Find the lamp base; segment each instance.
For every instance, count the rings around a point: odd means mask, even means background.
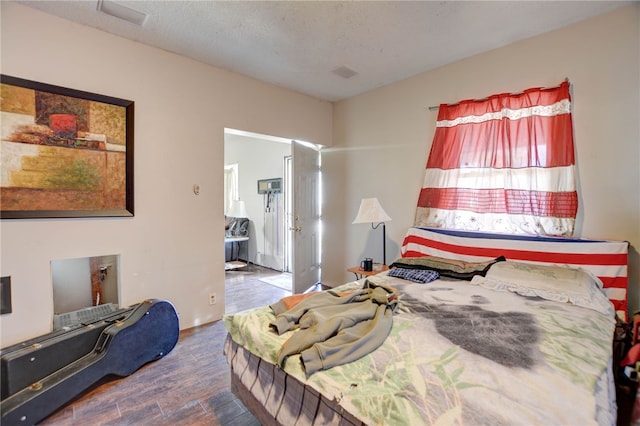
[[[386,227],[384,222],[382,222],[383,238],[383,265],[387,265],[386,258]]]

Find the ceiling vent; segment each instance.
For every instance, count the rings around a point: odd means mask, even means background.
[[[332,71],[333,73],[346,79],[348,79],[358,74],[359,73],[346,66],[340,66]]]
[[[97,10],[111,16],[121,19],[139,26],[142,26],[145,22],[148,15],[113,1],[107,0],[98,0]]]

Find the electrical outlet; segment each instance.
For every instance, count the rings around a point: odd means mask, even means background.
[[[217,300],[216,293],[210,293],[209,296],[209,304],[212,305],[216,304]]]

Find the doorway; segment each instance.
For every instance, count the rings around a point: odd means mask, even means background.
[[[247,263],[258,265],[282,272],[288,272],[285,263],[286,254],[285,239],[287,232],[285,210],[290,203],[285,200],[291,194],[285,190],[285,157],[291,156],[291,144],[289,140],[225,128],[225,148],[224,153],[225,171],[233,168],[235,176],[231,180],[233,184],[225,186],[225,202],[229,203],[232,199],[242,202],[248,221],[248,240],[241,243],[237,251]],[[228,205],[225,205],[225,215],[230,213]]]
[[[309,175],[316,175],[319,181],[319,152],[286,139],[225,128],[225,145],[224,154],[225,170],[229,170],[232,163],[236,171],[237,191],[235,196],[245,204],[249,222],[249,236],[246,246],[248,264],[272,269],[291,276],[295,285],[298,272],[302,274],[305,289],[319,281],[319,226],[314,226],[312,221],[307,218],[310,206],[318,211],[314,218],[319,221],[319,193],[319,184],[309,185]],[[294,216],[295,209],[303,213]],[[282,278],[276,284],[282,288]],[[300,157],[295,168],[294,159]],[[305,171],[305,167],[311,167],[311,172]],[[296,192],[296,181],[298,188],[305,188]],[[311,202],[306,201],[310,197],[315,199]],[[297,287],[295,292],[304,291]],[[245,268],[245,274],[251,268]],[[237,273],[244,272],[238,268]]]

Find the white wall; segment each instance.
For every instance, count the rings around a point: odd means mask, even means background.
[[[577,237],[628,240],[632,245],[630,277],[630,303],[633,310],[640,308],[640,261],[637,250],[640,245],[640,132],[638,124],[640,113],[640,87],[639,26],[640,4],[636,3],[603,16],[466,59],[336,104],[334,108],[334,145],[323,152],[323,176],[328,177],[324,183],[324,208],[323,283],[335,284],[354,278],[345,269],[357,264],[364,255],[381,259],[381,233],[365,225],[352,225],[361,198],[376,196],[392,219],[387,225],[388,263],[396,259],[406,229],[413,224],[415,209],[438,114],[427,107],[506,92],[518,92],[531,87],[555,86],[568,76],[572,86],[574,126],[580,189]]]
[[[50,331],[53,311],[50,265],[52,259],[120,254],[121,303],[125,306],[150,298],[166,299],[174,304],[180,316],[181,329],[220,319],[224,310],[223,144],[225,127],[331,145],[331,104],[308,97],[58,18],[12,2],[1,2],[1,73],[12,76],[135,101],[135,218],[117,218],[1,220],[1,276],[12,276],[13,313],[0,317],[1,347]],[[210,307],[207,296],[211,292],[217,292],[218,303]],[[195,182],[201,186],[200,196],[191,192]]]

